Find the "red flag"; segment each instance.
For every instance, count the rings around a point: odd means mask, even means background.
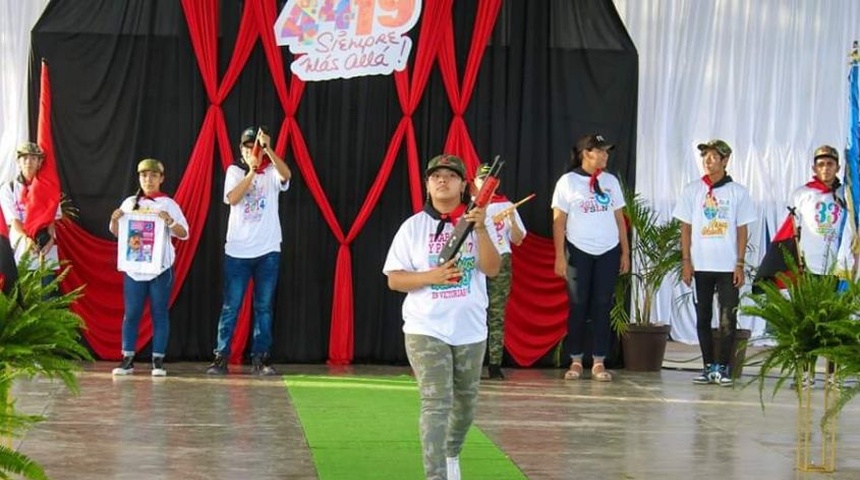
[[[799,259],[796,235],[795,216],[791,212],[785,220],[781,227],[771,241],[759,267],[755,279],[754,284],[760,281],[774,281],[781,287],[785,286],[776,275],[781,273],[791,277],[792,271],[786,261],[786,254],[793,260],[797,268],[802,268]]]
[[[44,237],[46,232],[39,234],[44,230],[54,221],[60,200],[60,187],[55,158],[51,127],[51,100],[50,83],[47,64],[43,59],[41,67],[40,102],[39,111],[37,141],[44,153],[43,163],[33,180],[25,198],[25,212],[24,229],[28,237],[32,238],[41,244],[40,236]]]

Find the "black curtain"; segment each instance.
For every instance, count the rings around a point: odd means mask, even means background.
[[[209,104],[205,94],[180,4],[174,0],[52,0],[32,32],[31,131],[35,132],[39,58],[46,58],[51,66],[54,136],[62,187],[80,210],[79,224],[95,235],[110,238],[107,228],[109,213],[138,188],[134,165],[145,156],[157,157],[166,164],[165,193],[175,192]],[[630,185],[634,184],[638,55],[610,0],[544,1],[509,0],[503,4],[465,120],[480,158],[488,160],[498,153],[507,160],[501,188],[512,199],[534,192],[539,197],[520,211],[532,234],[551,236],[549,201],[556,180],[566,169],[571,145],[579,135],[598,131],[617,144],[608,167]],[[308,84],[296,115],[318,174],[343,230],[348,232],[380,164],[401,114],[392,77],[373,76]],[[275,315],[273,357],[277,362],[321,362],[327,359],[334,269],[338,246],[289,153],[285,157],[294,172],[291,189],[280,197],[284,241]],[[400,314],[402,295],[388,291],[381,269],[394,232],[411,212],[405,155],[401,152],[384,194],[352,248],[355,295],[355,362],[405,363]],[[216,167],[210,211],[192,268],[171,311],[170,359],[211,359],[221,301],[221,269],[228,208],[222,203],[223,173]],[[257,44],[237,83],[223,104],[231,141],[248,125],[266,125],[275,131],[284,119],[261,47]],[[453,115],[436,67],[414,118],[422,162],[441,151]],[[220,4],[219,59],[221,77],[231,58],[243,6],[242,1],[226,0]],[[453,4],[458,71],[463,72],[478,3],[474,0],[458,0]],[[281,51],[287,66],[292,58],[285,48]]]

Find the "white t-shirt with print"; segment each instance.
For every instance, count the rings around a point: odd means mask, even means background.
[[[458,284],[425,286],[407,293],[402,309],[404,323],[403,332],[434,337],[450,345],[463,345],[485,341],[487,337],[486,312],[488,301],[486,286],[486,276],[477,267],[477,234],[472,232],[463,244],[457,264],[463,275]],[[383,273],[387,275],[392,271],[424,272],[436,267],[438,256],[454,229],[453,225],[448,221],[439,237],[434,238],[439,221],[422,211],[407,219],[395,235],[383,268]],[[492,227],[492,220],[488,218],[485,223],[488,229]]]
[[[290,184],[289,180],[282,183],[274,166],[269,165],[262,173],[256,174],[244,197],[236,204],[230,206],[225,248],[225,254],[235,258],[257,258],[272,252],[279,252],[281,248],[282,234],[278,209],[278,197],[280,193],[289,189]],[[227,195],[245,176],[247,172],[235,165],[231,165],[225,174],[224,202],[229,205]]]
[[[551,207],[567,214],[566,237],[568,241],[580,250],[592,255],[600,255],[617,246],[620,242],[618,226],[615,217],[615,211],[624,207],[625,203],[620,183],[615,176],[607,172],[602,172],[596,177],[603,194],[599,195],[592,191],[589,184],[590,178],[572,171],[561,177],[556,184],[553,194]]]
[[[838,261],[837,257],[847,218],[850,213],[835,200],[832,192],[825,193],[805,185],[796,189],[790,197],[789,206],[795,208],[796,218],[796,223],[800,230],[800,240],[799,245],[807,270],[816,274],[832,274]],[[836,193],[840,199],[845,199],[844,187],[840,187]]]
[[[172,198],[165,196],[160,196],[153,199],[147,198],[141,198],[138,202],[138,209],[134,209],[137,196],[130,196],[123,201],[119,209],[126,213],[156,214],[162,211],[166,211],[174,221],[180,225],[185,229],[186,233],[185,237],[180,237],[165,225],[166,235],[184,240],[188,238],[189,227],[182,211],[178,204]],[[139,282],[149,281],[155,278],[173,265],[175,258],[175,250],[171,241],[167,241],[163,250],[161,268],[158,274],[130,272],[124,272],[132,279]]]
[[[494,222],[492,229],[488,230],[495,245],[500,254],[509,254],[512,252],[511,245],[511,225],[506,216],[498,222]],[[495,215],[513,205],[511,201],[503,201],[501,202],[494,202],[487,205],[486,210],[486,217],[490,219]],[[519,228],[523,233],[523,239],[527,233],[518,211],[514,208],[514,220]]]
[[[21,196],[24,186],[19,181],[15,180],[0,186],[0,205],[9,230],[9,238],[14,251],[14,258],[17,266],[28,248],[24,235],[11,228],[14,218],[23,223],[26,217],[25,206],[21,200]],[[44,258],[47,265],[59,266],[59,259],[57,246],[55,243],[46,253]],[[39,264],[39,258],[31,252],[29,270],[36,270]],[[62,209],[58,206],[54,220],[62,218]]]
[[[746,252],[737,252],[737,228],[756,221],[757,215],[749,196],[748,190],[743,186],[733,181],[712,190],[712,196],[708,196],[708,186],[700,179],[688,184],[684,187],[672,215],[682,222],[691,225],[691,259],[694,270],[704,272],[733,272],[739,258],[744,258]]]

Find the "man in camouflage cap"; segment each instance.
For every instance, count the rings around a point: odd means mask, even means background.
[[[712,384],[728,387],[733,385],[732,366],[734,362],[733,346],[735,342],[740,288],[745,282],[744,266],[749,225],[757,219],[747,188],[733,180],[726,170],[732,151],[728,143],[720,138],[696,145],[701,157],[703,176],[685,186],[672,214],[681,222],[682,280],[687,286],[693,286],[696,303],[697,333],[704,367],[701,373],[692,379],[693,383],[704,385]],[[717,336],[712,329],[713,301],[715,292],[718,298],[719,312]]]

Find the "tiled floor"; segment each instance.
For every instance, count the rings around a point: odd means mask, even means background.
[[[797,407],[792,391],[784,389],[772,400],[768,394],[763,412],[756,388],[737,389],[691,385],[692,372],[669,369],[651,374],[616,371],[613,383],[561,380],[561,369],[506,369],[509,378],[502,382],[483,382],[476,424],[505,451],[530,479],[600,479],[639,480],[662,479],[728,480],[741,479],[860,479],[860,403],[849,404],[840,419],[836,474],[799,474],[793,469]],[[45,414],[49,418],[16,443],[22,450],[42,464],[52,478],[65,480],[90,479],[317,479],[299,424],[280,378],[255,378],[248,374],[232,374],[223,378],[206,378],[203,364],[168,364],[170,377],[153,380],[146,369],[128,378],[111,378],[111,364],[97,363],[80,375],[81,394],[73,396],[56,384],[41,380],[19,383],[14,390],[20,410]],[[401,374],[408,372],[406,367],[357,366],[331,370],[325,366],[280,366],[280,373]],[[667,353],[667,359],[696,368],[695,349],[675,344]],[[382,468],[379,478],[389,480]]]

